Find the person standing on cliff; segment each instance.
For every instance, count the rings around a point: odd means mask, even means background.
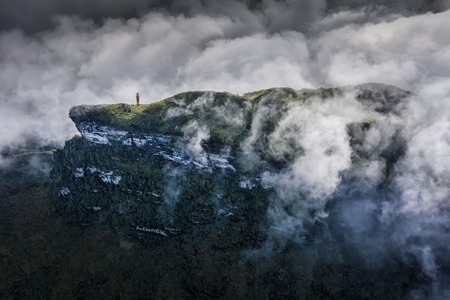
[[[136,104],[139,106],[140,97],[139,93],[136,93]]]

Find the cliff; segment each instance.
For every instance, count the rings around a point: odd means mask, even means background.
[[[368,151],[365,142],[367,132],[389,116],[399,114],[404,101],[413,94],[391,86],[376,84],[367,84],[353,87],[295,90],[287,88],[276,88],[253,92],[242,96],[217,92],[186,92],[151,104],[135,105],[121,104],[72,107],[69,115],[82,135],[66,142],[65,147],[55,153],[55,165],[52,171],[58,196],[54,206],[71,222],[84,225],[101,224],[113,227],[131,237],[147,240],[207,229],[219,232],[227,237],[216,241],[222,247],[257,247],[277,230],[286,231],[287,239],[315,240],[305,229],[323,216],[328,202],[337,186],[332,181],[343,177],[349,180],[354,176],[347,170],[383,159],[382,178],[376,184],[388,181],[394,163],[403,153],[401,139],[391,138],[377,146],[371,145],[377,151]],[[315,158],[318,170],[322,161],[330,161],[327,172],[318,182],[309,182],[298,176],[297,164],[303,163],[302,168],[314,172],[315,165],[307,166]],[[334,135],[344,135],[338,141],[321,140],[320,136],[307,136],[318,127]],[[338,110],[350,102],[356,112],[332,114],[320,111],[321,107]],[[295,218],[295,225],[283,226],[283,218]],[[322,118],[335,125],[329,128],[322,123]],[[349,160],[348,165],[333,168],[344,160]],[[281,215],[273,216],[273,211],[283,211]],[[282,196],[285,191],[295,195]],[[330,182],[319,182],[328,177]],[[302,234],[294,233],[301,229]]]

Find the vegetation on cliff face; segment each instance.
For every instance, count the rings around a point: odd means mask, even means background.
[[[342,249],[339,243],[308,244],[303,246],[291,244],[276,256],[252,259],[245,250],[261,243],[249,230],[252,226],[250,221],[242,222],[229,221],[216,226],[198,226],[191,231],[168,238],[149,234],[142,240],[120,234],[109,226],[98,224],[85,226],[67,223],[68,216],[57,213],[51,200],[52,184],[41,170],[34,167],[37,162],[46,167],[52,162],[52,156],[41,154],[15,157],[10,169],[0,169],[0,295],[1,299],[47,299],[51,298],[78,299],[127,298],[167,299],[284,299],[288,298],[321,299],[402,298],[412,290],[427,282],[425,277],[418,272],[414,263],[404,265],[397,261],[392,261],[387,269],[366,269],[362,260],[354,249]],[[243,193],[242,198],[249,196]]]
[[[44,298],[140,298],[157,299],[161,298],[232,299],[284,299],[288,298],[319,299],[403,298],[413,290],[429,283],[413,259],[407,265],[396,259],[383,269],[366,267],[363,259],[356,250],[342,242],[312,241],[303,245],[289,244],[279,253],[265,257],[251,256],[251,250],[263,246],[265,226],[258,223],[254,216],[264,216],[264,211],[257,207],[233,218],[225,217],[215,223],[195,225],[189,230],[168,238],[157,234],[145,233],[126,235],[132,232],[131,228],[110,225],[103,223],[73,223],[82,216],[72,207],[75,216],[63,213],[58,206],[69,205],[68,199],[58,199],[59,203],[52,202],[54,187],[43,172],[52,162],[52,156],[45,154],[31,154],[17,157],[8,169],[0,169],[0,292],[0,297],[5,299]],[[86,160],[87,165],[98,163],[88,144],[79,137],[67,144],[67,149],[72,154],[64,158],[68,161]],[[253,191],[234,188],[234,204],[258,202]],[[120,168],[127,167],[140,172],[151,172],[144,163],[140,163],[136,162],[121,162]],[[103,193],[110,193],[113,185],[101,184],[93,178],[85,179],[85,184],[101,188]],[[113,168],[118,158],[107,153],[111,160],[105,160],[103,167]],[[130,148],[132,157],[141,159],[138,149]],[[85,211],[88,220],[95,221],[92,211]],[[205,208],[200,199],[193,199],[193,204]],[[62,152],[57,152],[55,160],[61,159]],[[123,200],[127,201],[134,197],[127,194]],[[210,193],[207,189],[200,187],[201,193]],[[72,192],[85,192],[81,187]],[[44,167],[36,170],[36,162]],[[71,173],[69,177],[80,183]],[[83,201],[78,208],[85,209]],[[85,202],[91,193],[86,195]]]
[[[264,241],[264,234],[258,230],[267,205],[267,192],[260,188],[249,190],[239,187],[239,176],[231,171],[204,169],[198,169],[194,165],[184,166],[150,154],[144,149],[138,147],[98,145],[94,147],[79,137],[67,142],[63,151],[56,151],[55,156],[56,163],[52,172],[57,185],[55,207],[70,223],[87,225],[100,224],[109,224],[122,234],[145,240],[149,234],[142,228],[155,229],[151,233],[170,236],[190,232],[200,225],[204,225],[213,230],[227,227],[228,234],[226,238],[233,243],[219,247],[230,247],[236,244],[244,246],[256,240]]]

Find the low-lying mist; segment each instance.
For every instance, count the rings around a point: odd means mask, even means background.
[[[289,242],[304,245],[313,242],[328,247],[333,243],[355,247],[368,267],[385,268],[393,259],[409,264],[413,256],[421,266],[424,274],[437,282],[429,297],[442,297],[449,293],[447,279],[450,250],[447,243],[450,239],[448,210],[450,193],[450,176],[448,162],[450,150],[448,142],[449,124],[441,114],[438,122],[417,121],[417,106],[422,100],[413,94],[381,95],[382,101],[367,101],[351,92],[333,98],[292,104],[281,113],[279,121],[267,138],[265,153],[284,164],[279,170],[265,171],[261,174],[261,184],[274,189],[269,201],[267,216],[270,223],[267,240],[263,248],[248,252],[250,256],[271,256],[283,250]],[[257,110],[249,139],[242,143],[247,157],[251,151],[258,157],[258,137],[264,136],[261,118],[268,120],[278,113],[272,107],[269,114],[262,105],[259,115]],[[395,100],[400,100],[396,105],[386,110]],[[252,158],[254,162],[260,163],[260,159]]]

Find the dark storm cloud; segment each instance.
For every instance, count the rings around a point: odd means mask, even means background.
[[[327,0],[329,10],[330,9],[340,9],[344,8],[351,9],[356,9],[365,6],[383,6],[391,10],[398,12],[413,14],[414,13],[422,13],[431,11],[436,12],[442,11],[448,9],[450,4],[448,0],[433,0],[429,1],[423,0],[369,0],[371,1],[363,0]]]
[[[82,18],[93,19],[100,22],[103,18],[130,18],[134,16],[141,16],[148,11],[147,1],[143,0],[131,0],[127,1],[119,0],[118,1],[106,0],[91,1],[85,0],[75,1],[65,0],[61,1],[57,0],[39,0],[35,1],[21,0],[5,0],[0,3],[0,27],[2,30],[21,29],[27,32],[32,33],[48,29],[54,26],[54,18],[58,15],[76,15]]]
[[[178,0],[167,1],[157,0],[98,0],[94,1],[84,0],[75,1],[67,0],[39,0],[35,1],[21,0],[3,0],[0,4],[0,31],[15,29],[21,29],[29,33],[34,33],[49,29],[55,26],[54,18],[59,15],[74,15],[84,19],[91,19],[100,25],[106,18],[120,18],[124,19],[139,18],[150,12],[162,12],[174,15],[182,14],[188,16],[200,14],[213,16],[218,15],[229,15],[242,20],[249,16],[248,12],[262,16],[261,20],[271,33],[280,30],[306,30],[312,21],[331,12],[351,9],[356,10],[366,7],[383,7],[391,13],[397,13],[409,15],[430,11],[437,12],[450,8],[449,0],[436,0],[432,1],[420,0],[395,1],[379,0],[364,1],[360,0],[319,0],[315,1],[305,0],[229,0],[225,1],[209,0],[190,0],[186,1]]]

